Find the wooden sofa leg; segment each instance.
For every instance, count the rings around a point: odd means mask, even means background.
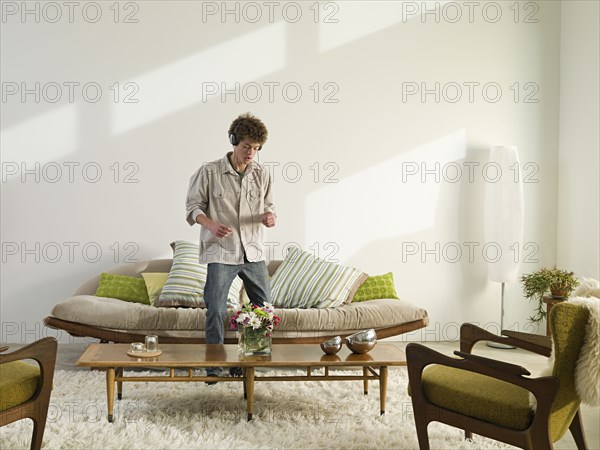
[[[472,432],[465,430],[464,429],[465,439],[466,440],[472,441]]]
[[[579,450],[588,450],[587,444],[585,439],[585,435],[583,430],[583,426],[580,413],[580,409],[579,408],[571,423],[569,429]]]

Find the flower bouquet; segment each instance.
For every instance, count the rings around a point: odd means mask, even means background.
[[[272,344],[272,332],[275,326],[279,324],[281,318],[274,314],[274,309],[272,304],[266,303],[261,307],[250,303],[246,303],[236,310],[231,310],[230,326],[232,330],[239,330],[239,350],[244,356],[259,355],[270,355]]]

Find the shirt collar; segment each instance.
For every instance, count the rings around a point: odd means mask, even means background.
[[[233,174],[237,174],[237,173],[232,166],[228,158],[233,152],[229,152],[220,160],[221,169],[221,173],[231,172]],[[252,160],[248,165],[245,172],[247,174],[257,169],[257,164]]]

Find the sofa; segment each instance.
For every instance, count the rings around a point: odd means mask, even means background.
[[[95,295],[100,279],[100,274],[88,280],[76,289],[72,296],[54,306],[50,315],[44,319],[45,325],[51,328],[64,330],[73,336],[96,338],[103,342],[128,343],[142,340],[149,334],[157,334],[162,343],[204,343],[205,308],[177,308],[159,307]],[[273,335],[273,343],[318,343],[334,336],[346,336],[358,331],[371,328],[375,329],[379,339],[407,333],[427,326],[429,319],[425,310],[402,299],[376,299],[355,303],[351,303],[333,308],[301,308],[276,309],[276,314],[282,318]],[[115,267],[104,272],[138,277],[145,272],[170,272],[173,259],[154,259]],[[237,334],[226,326],[225,343],[237,343]],[[274,273],[282,261],[270,261],[268,266],[269,275]]]

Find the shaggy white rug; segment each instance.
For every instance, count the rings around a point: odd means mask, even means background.
[[[123,400],[115,402],[115,422],[111,424],[106,421],[105,375],[101,371],[57,371],[42,448],[61,449],[292,449],[300,448],[317,449],[341,448],[346,449],[418,449],[410,398],[407,394],[407,369],[391,369],[388,383],[387,414],[379,416],[379,384],[371,381],[368,397],[363,395],[361,381],[315,382],[256,382],[254,420],[247,423],[241,383],[219,383],[213,386],[189,382],[151,383],[131,382],[123,384]],[[432,423],[429,428],[431,449],[484,449],[515,448],[478,436],[471,442],[464,440],[462,431],[439,423]],[[23,420],[0,428],[0,449],[29,449],[32,426],[30,420]]]

